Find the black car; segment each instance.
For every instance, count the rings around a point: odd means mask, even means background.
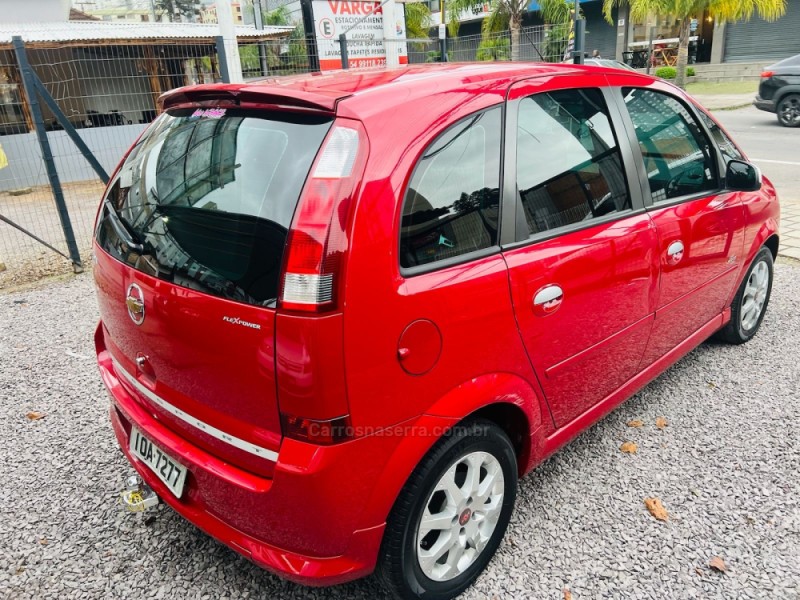
[[[800,127],[800,54],[781,61],[765,68],[761,75],[761,80],[757,97],[754,101],[754,105],[759,109],[770,112],[776,113],[780,124],[787,127]]]

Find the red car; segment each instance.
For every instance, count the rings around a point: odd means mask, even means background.
[[[95,336],[100,373],[111,395],[111,421],[122,449],[145,484],[135,495],[139,503],[150,491],[208,534],[279,576],[308,585],[330,585],[376,573],[398,598],[450,599],[467,588],[484,569],[502,540],[515,500],[518,479],[710,336],[741,344],[757,333],[769,300],[778,241],[779,206],[774,189],[708,114],[676,87],[640,74],[589,67],[511,63],[431,66],[315,75],[261,83],[180,88],[162,97],[164,112],[130,150],[108,185],[97,221],[94,270],[102,318]]]

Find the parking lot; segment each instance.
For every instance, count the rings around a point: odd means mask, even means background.
[[[778,262],[771,304],[758,336],[742,347],[707,342],[520,482],[516,509],[505,540],[488,569],[464,598],[565,598],[565,588],[573,598],[800,598],[800,397],[800,263],[783,258]],[[203,534],[163,505],[145,515],[128,515],[120,509],[118,490],[131,470],[119,450],[107,419],[108,401],[95,368],[92,338],[97,316],[91,273],[0,295],[0,541],[0,593],[8,598],[252,598],[377,599],[385,596],[372,579],[328,589],[308,589],[275,578]],[[757,155],[756,139],[764,134],[749,123],[750,109],[720,115],[754,159],[781,160],[776,149],[793,142],[776,123],[769,131],[775,143]],[[775,170],[778,190],[787,201],[800,200],[792,181],[797,169]],[[643,504],[647,497],[659,497],[670,516],[663,522],[653,518]],[[621,453],[619,446],[628,440],[639,445],[636,454]],[[708,567],[713,556],[723,559],[726,573]],[[659,416],[667,421],[661,429],[655,425]],[[770,162],[760,166],[772,176]],[[638,419],[642,427],[627,426]]]

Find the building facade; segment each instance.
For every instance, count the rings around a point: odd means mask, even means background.
[[[252,19],[246,19],[245,15],[252,12],[252,7],[250,11],[245,10],[241,2],[231,2],[231,11],[234,25],[252,24]],[[212,24],[218,22],[217,15],[217,4],[211,4],[201,9],[201,20],[203,23]]]
[[[800,0],[787,0],[786,12],[783,17],[774,22],[768,22],[755,16],[748,22],[718,23],[706,11],[692,16],[692,61],[699,63],[769,63],[800,53]],[[675,40],[678,36],[680,22],[672,15],[652,15],[646,19],[629,19],[628,7],[624,6],[613,12],[613,25],[607,22],[602,13],[602,0],[581,0],[580,6],[586,20],[586,49],[590,52],[597,49],[603,57],[623,60],[632,49],[648,45],[651,29],[653,39]],[[459,35],[476,35],[481,33],[481,23],[488,13],[490,6],[489,0],[478,1],[472,9],[461,14]],[[535,0],[530,3],[522,26],[543,25]],[[433,15],[434,23],[442,23],[439,0],[429,0],[428,4]]]

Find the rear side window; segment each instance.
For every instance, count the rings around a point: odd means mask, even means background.
[[[428,147],[415,169],[403,203],[400,237],[400,265],[405,268],[422,266],[494,246],[498,241],[499,190],[501,147],[501,107],[496,107],[468,117],[450,128]]]
[[[695,119],[681,102],[667,94],[645,89],[622,89],[626,105],[633,123],[647,172],[652,197],[656,202],[716,189],[718,185],[716,171],[709,142]]]
[[[583,222],[630,209],[631,204],[619,150],[602,93],[596,89],[575,89],[538,94],[522,99],[519,105],[517,139],[517,188],[530,234],[536,234],[552,229]]]
[[[128,157],[111,187],[97,228],[97,243],[115,258],[160,279],[225,298],[250,304],[265,305],[277,298],[279,275],[288,230],[310,167],[333,120],[327,117],[270,113],[232,109],[177,110],[159,117]]]

